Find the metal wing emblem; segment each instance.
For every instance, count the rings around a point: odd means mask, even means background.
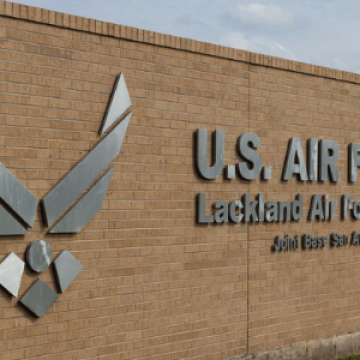
[[[113,92],[109,102],[108,107],[101,126],[100,135],[110,128],[109,133],[42,199],[42,201],[46,224],[51,227],[49,233],[79,233],[99,210],[101,206],[110,182],[115,167],[110,168],[96,183],[92,184],[97,178],[119,154],[131,117],[131,111],[124,119],[114,126],[117,121],[132,104],[123,74],[120,73],[116,80]],[[16,178],[4,165],[0,163],[0,198],[5,205],[0,207],[0,235],[21,235],[27,233],[25,226],[33,227],[38,201]],[[81,194],[88,189],[88,191],[78,199]]]

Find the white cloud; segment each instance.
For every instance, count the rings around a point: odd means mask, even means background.
[[[248,50],[249,43],[243,34],[239,32],[231,32],[224,36],[223,39],[222,43],[228,46],[239,49]]]
[[[251,36],[247,38],[242,33],[238,32],[231,32],[226,35],[221,39],[221,43],[227,46],[239,49],[260,53],[293,60],[297,60],[296,56],[288,49],[284,46],[277,42],[267,37],[259,36]]]
[[[239,5],[234,9],[233,16],[241,20],[246,23],[261,25],[267,24],[265,25],[278,26],[289,25],[293,23],[294,19],[294,14],[289,10],[284,8],[277,5],[270,5],[254,4],[256,3],[248,5]]]

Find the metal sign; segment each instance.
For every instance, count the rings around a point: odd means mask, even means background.
[[[120,118],[131,105],[131,101],[124,77],[121,73],[116,79],[114,88],[99,133],[100,137],[107,130],[109,132],[41,201],[46,224],[48,228],[48,233],[56,234],[65,233],[79,233],[100,209],[115,168],[106,169],[119,154],[131,117],[131,111],[121,121],[117,122]],[[39,200],[34,197],[4,165],[0,162],[0,198],[6,206],[0,205],[0,236],[11,235],[22,235],[27,233],[27,228],[33,226]],[[28,247],[26,254],[26,265],[33,271],[40,274],[49,267],[52,263],[56,277],[58,291],[63,294],[82,269],[82,265],[66,250],[60,253],[58,257],[52,262],[51,246],[44,240],[37,240]],[[50,307],[58,299],[59,294],[38,278],[26,292],[18,302],[26,308],[37,317],[42,317]],[[25,264],[16,254],[10,253],[0,265],[0,285],[17,298],[23,274]]]
[[[208,165],[208,152],[207,129],[198,129],[196,136],[196,167],[200,176],[207,180],[214,180],[223,174],[226,181],[236,179],[236,171],[241,178],[250,181],[259,178],[264,181],[270,181],[272,177],[272,166],[263,166],[259,150],[261,146],[260,138],[255,133],[246,133],[239,137],[236,148],[240,157],[245,160],[234,165],[230,164],[224,167],[225,133],[218,130],[213,133],[213,140],[210,146],[212,155],[212,164]],[[199,193],[197,197],[197,222],[205,224],[211,223],[244,222],[276,222],[297,221],[303,218],[303,194],[298,194],[290,201],[266,201],[264,194],[260,193],[253,197],[249,192],[230,202],[218,201],[210,206],[206,206],[206,193]],[[341,182],[337,164],[339,157],[339,146],[335,141],[323,139],[308,139],[306,148],[307,162],[304,153],[300,138],[290,138],[282,173],[282,181],[288,181],[295,177],[300,181]],[[330,200],[329,194],[312,194],[307,219],[314,220],[330,221],[335,219],[338,200]],[[354,197],[352,194],[343,194],[340,199],[341,205],[341,219],[346,219],[350,216],[356,220],[360,219],[360,201],[353,201]],[[348,145],[348,181],[351,183],[356,181],[360,161],[359,157],[360,149],[360,144],[352,143]],[[207,208],[212,210],[210,214]]]
[[[273,222],[284,223],[290,221],[298,221],[304,217],[304,209],[308,208],[307,221],[315,221],[330,222],[336,218],[336,211],[340,211],[340,219],[345,220],[351,218],[355,220],[360,220],[360,200],[356,201],[353,194],[342,194],[338,200],[330,198],[329,194],[312,194],[310,203],[308,207],[303,205],[303,194],[298,194],[288,201],[276,201],[266,199],[263,193],[255,194],[246,193],[229,202],[220,200],[210,205],[206,203],[206,194],[202,192],[197,195],[196,216],[197,222],[201,224],[212,224],[260,222]],[[261,181],[270,181],[272,177],[272,166],[263,166],[260,153],[261,141],[255,133],[247,133],[240,136],[236,146],[237,151],[240,157],[245,160],[236,164],[224,165],[225,137],[224,132],[218,130],[213,133],[212,143],[210,147],[212,155],[210,165],[208,161],[208,135],[206,129],[198,129],[196,139],[196,167],[200,176],[207,180],[214,180],[223,175],[225,181],[234,180],[237,174],[243,179],[250,181],[260,178]],[[281,180],[286,181],[296,178],[300,181],[306,181],[311,183],[317,181],[322,182],[327,181],[336,183],[341,181],[337,163],[339,156],[339,146],[335,141],[323,139],[308,139],[305,151],[302,146],[301,139],[295,137],[290,139],[284,162]],[[333,233],[329,235],[313,236],[309,234],[289,236],[277,236],[271,249],[276,252],[316,249],[330,247],[353,246],[360,246],[360,236],[354,231],[353,235]],[[360,144],[351,142],[348,146],[348,182],[353,183],[357,181],[360,164]]]

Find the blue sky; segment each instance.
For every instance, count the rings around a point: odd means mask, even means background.
[[[260,0],[126,0],[22,0],[21,3],[73,14],[141,28],[247,50],[354,72],[360,72],[360,47],[354,43],[354,38],[360,34],[360,23],[358,16],[360,9],[360,0],[279,0],[268,1]]]

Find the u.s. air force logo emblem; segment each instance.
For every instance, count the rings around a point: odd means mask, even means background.
[[[99,132],[100,140],[86,156],[40,201],[0,162],[0,236],[23,235],[34,225],[35,217],[39,202],[41,202],[45,223],[48,228],[47,232],[52,234],[71,233],[78,233],[85,227],[99,210],[106,194],[114,169],[110,165],[120,152],[131,117],[132,113],[127,111],[131,105],[131,101],[124,77],[121,73],[117,78]],[[53,263],[59,291],[64,292],[81,270],[82,266],[68,251],[64,251],[52,262],[50,245],[44,240],[36,240],[28,247],[25,258],[27,266],[34,272],[40,273]],[[59,295],[38,278],[20,300],[20,303],[38,317],[42,316],[58,297]],[[10,253],[0,265],[0,285],[17,298],[20,286],[25,264],[16,254]]]

